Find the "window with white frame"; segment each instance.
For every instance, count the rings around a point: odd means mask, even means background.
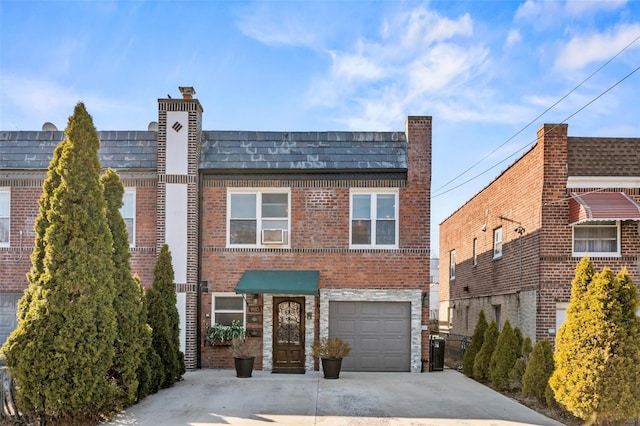
[[[573,226],[573,256],[581,257],[587,254],[593,257],[620,257],[620,225],[619,221],[602,221],[600,222],[591,222]]]
[[[555,325],[555,329],[552,334],[557,334],[558,331],[566,319],[566,313],[569,303],[567,302],[556,302],[556,312]]]
[[[0,188],[0,246],[9,246],[10,242],[10,190],[8,189]]]
[[[128,235],[128,239],[130,247],[135,247],[135,228],[136,206],[136,196],[135,189],[125,189],[123,197],[123,205],[120,209],[121,215],[126,225]]]
[[[235,321],[240,322],[244,327],[245,323],[245,308],[246,304],[242,295],[238,295],[234,293],[214,293],[212,300],[212,323],[214,323],[229,326]]]
[[[350,241],[352,247],[358,247],[398,248],[398,243],[398,190],[384,190],[376,191],[351,189],[350,217]]]
[[[278,190],[271,189],[269,190],[236,190],[228,192],[228,244],[235,246],[255,246],[288,245],[290,228],[290,193],[288,189]]]
[[[502,227],[501,227],[494,229],[494,235],[493,254],[493,258],[501,258],[502,256],[502,246],[503,238]]]
[[[456,261],[456,255],[455,250],[451,250],[450,253],[450,279],[455,279]]]

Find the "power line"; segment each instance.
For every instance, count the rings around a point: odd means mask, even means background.
[[[436,192],[446,187],[474,168],[520,134],[548,112],[560,103],[588,81],[610,63],[640,39],[640,34],[638,36],[612,57],[598,68],[580,83],[532,120],[497,147],[473,164],[468,168],[435,190]],[[460,185],[459,185],[451,189],[457,189]],[[507,159],[513,156],[513,154],[507,158]],[[466,181],[462,184],[469,182],[470,181]],[[443,194],[447,192],[446,190]]]
[[[431,196],[432,199],[445,194],[454,190],[489,172],[491,170],[527,148],[531,145],[536,143],[537,138],[528,143],[524,146],[497,163],[482,172],[451,188]],[[597,100],[617,86],[639,70],[640,70],[640,65],[621,79],[619,80],[597,96],[560,122],[559,125],[564,123],[585,109]],[[550,128],[544,135],[550,132],[557,127],[557,125]]]

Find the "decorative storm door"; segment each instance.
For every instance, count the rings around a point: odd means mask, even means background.
[[[305,360],[304,329],[304,298],[288,298],[274,297],[274,322],[273,345],[274,349],[273,364],[273,371],[287,373],[304,373]]]

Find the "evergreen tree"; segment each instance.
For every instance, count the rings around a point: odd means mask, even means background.
[[[37,233],[35,249],[32,258],[32,268],[28,276],[30,283],[25,300],[20,303],[17,327],[4,344],[3,351],[6,361],[15,380],[18,403],[24,413],[43,418],[72,420],[95,415],[113,404],[115,389],[107,379],[107,372],[113,361],[116,324],[113,306],[114,292],[111,231],[108,226],[103,188],[99,180],[101,166],[97,155],[100,143],[92,119],[82,103],[78,103],[65,131],[65,139],[56,150],[48,174],[35,227]]]
[[[481,310],[472,337],[471,342],[466,349],[463,359],[463,373],[469,377],[473,377],[473,369],[475,357],[480,350],[484,341],[484,334],[488,326],[483,309]]]
[[[499,335],[496,345],[490,360],[490,374],[492,385],[496,390],[503,391],[509,387],[509,374],[515,364],[521,350],[521,343],[510,324],[509,320],[505,320],[502,332]]]
[[[594,271],[590,261],[583,259],[576,269],[576,277],[573,282],[572,294],[565,322],[558,332],[554,354],[555,368],[549,382],[557,401],[576,416],[596,422],[615,422],[640,415],[640,321],[635,315],[638,306],[637,291],[625,269],[616,277],[608,267],[599,273],[589,275],[589,268]]]
[[[154,267],[154,280],[152,286],[146,293],[148,314],[148,323],[152,329],[152,344],[162,363],[161,388],[169,387],[182,377],[185,371],[183,354],[179,349],[179,315],[177,309],[177,299],[175,291],[174,276],[171,254],[166,243],[162,248]]]
[[[533,349],[532,347],[531,338],[527,336],[523,338],[520,352],[521,354],[517,360],[509,374],[509,378],[511,383],[511,387],[515,389],[520,389],[522,385],[522,379],[527,367],[529,360],[531,354]],[[516,328],[514,331],[520,329]]]
[[[495,321],[492,321],[488,326],[483,337],[483,344],[480,350],[477,354],[474,360],[473,375],[475,379],[480,381],[487,380],[490,374],[490,361],[496,346],[499,334],[498,327]]]
[[[163,375],[163,370],[161,361],[152,344],[152,329],[147,323],[147,314],[146,297],[144,297],[143,289],[137,276],[133,276],[138,286],[139,297],[141,297],[143,302],[139,322],[144,325],[143,331],[141,337],[143,356],[137,370],[137,375],[139,384],[137,397],[140,400],[149,395],[159,391],[161,383],[161,375]]]
[[[532,354],[522,379],[522,393],[526,396],[531,396],[535,397],[542,403],[547,402],[546,397],[549,379],[554,370],[553,352],[549,340],[540,340],[534,345]]]
[[[116,294],[114,301],[117,325],[117,335],[114,343],[115,353],[114,363],[110,371],[110,376],[118,386],[119,390],[117,397],[118,401],[125,405],[129,405],[136,401],[138,384],[137,371],[143,355],[143,335],[146,331],[146,322],[141,322],[142,300],[140,285],[131,274],[129,242],[126,224],[120,212],[123,202],[124,188],[120,179],[116,172],[108,169],[101,178],[107,204],[107,217],[113,240],[113,261],[115,269],[114,277]]]

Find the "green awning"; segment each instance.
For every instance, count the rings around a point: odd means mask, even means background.
[[[271,271],[250,270],[245,272],[235,288],[235,293],[250,293],[261,294],[265,293],[282,294],[293,294],[318,295],[319,271],[297,271],[293,270]]]

